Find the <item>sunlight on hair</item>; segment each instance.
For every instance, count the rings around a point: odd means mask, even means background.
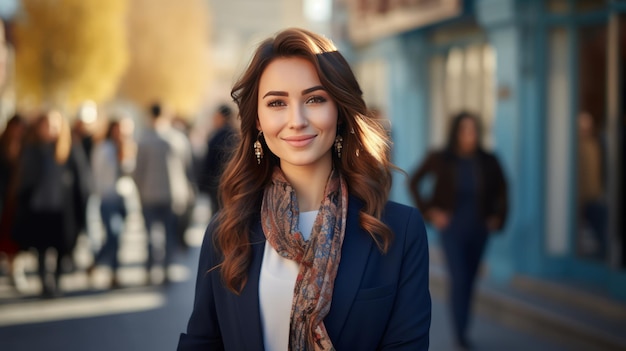
[[[387,140],[382,137],[380,133],[365,133],[361,132],[363,147],[368,154],[375,158],[378,162],[383,163],[385,162],[385,155],[389,153],[390,146]],[[381,123],[376,122],[376,124],[366,121],[362,118],[356,118],[355,120],[358,129],[362,131],[376,129],[384,129]]]

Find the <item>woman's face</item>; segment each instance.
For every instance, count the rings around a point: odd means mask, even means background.
[[[120,122],[116,123],[111,125],[110,135],[111,139],[115,140],[116,141],[120,141],[122,138]]]
[[[276,59],[267,66],[260,78],[258,98],[258,118],[257,127],[263,131],[264,138],[269,148],[279,159],[283,170],[290,167],[330,167],[332,163],[332,148],[337,131],[338,115],[336,104],[321,84],[314,66],[308,61],[302,58],[292,57]]]
[[[474,152],[477,148],[478,144],[478,134],[475,122],[470,118],[464,118],[460,122],[458,134],[458,144],[460,153],[470,153]]]

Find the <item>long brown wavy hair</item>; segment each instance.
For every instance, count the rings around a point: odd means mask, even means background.
[[[54,109],[41,112],[36,118],[32,127],[31,135],[27,139],[27,141],[34,144],[50,142],[54,144],[55,152],[54,154],[55,162],[60,165],[66,163],[70,155],[72,146],[72,140],[71,129],[68,120],[62,115],[60,111]],[[53,129],[55,134],[51,136],[52,140],[44,140],[39,133],[41,132],[40,128],[50,128],[51,125],[54,125]]]
[[[223,260],[219,266],[224,284],[234,292],[239,294],[247,282],[247,272],[250,262],[250,231],[259,217],[264,188],[269,184],[274,166],[279,165],[279,159],[273,155],[261,137],[265,157],[258,165],[253,146],[258,137],[257,123],[258,115],[258,92],[260,79],[267,65],[277,58],[290,57],[304,58],[314,65],[322,85],[336,103],[338,110],[338,133],[343,139],[342,157],[333,156],[334,167],[346,178],[350,194],[363,201],[359,220],[361,227],[370,234],[382,252],[386,252],[393,237],[392,230],[380,220],[391,186],[391,170],[395,168],[390,161],[390,141],[385,130],[368,111],[358,83],[349,65],[330,40],[306,30],[293,28],[283,31],[261,43],[244,73],[232,89],[231,95],[238,107],[241,121],[241,140],[223,174],[220,185],[223,208],[216,216],[217,223],[214,236],[216,247],[222,252]]]

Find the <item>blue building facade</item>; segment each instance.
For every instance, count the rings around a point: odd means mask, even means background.
[[[510,191],[510,215],[505,229],[490,240],[486,261],[489,279],[505,284],[518,275],[571,283],[626,302],[626,261],[624,217],[624,142],[626,39],[626,1],[548,0],[476,0],[458,2],[459,10],[456,15],[414,28],[355,43],[344,36],[343,46],[364,88],[366,100],[381,109],[391,122],[394,162],[409,173],[415,169],[429,149],[442,144],[450,114],[467,108],[482,115],[486,129],[486,142],[503,164]],[[405,175],[396,174],[391,196],[394,200],[412,205]],[[589,120],[595,127],[596,143],[588,143],[581,133],[581,120]],[[590,188],[596,189],[600,199],[596,208],[583,205],[582,197]],[[431,245],[438,246],[437,234],[430,230]],[[600,215],[589,218],[587,208],[595,208]],[[586,150],[598,150],[594,157],[584,157]]]

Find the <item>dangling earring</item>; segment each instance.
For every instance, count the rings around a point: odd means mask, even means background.
[[[342,136],[338,134],[335,139],[334,145],[339,159],[341,158],[341,151],[343,147],[343,140]]]
[[[261,131],[259,131],[257,138],[257,139],[254,144],[254,153],[257,159],[258,164],[260,164],[263,157],[263,150],[262,145],[260,141],[260,137],[261,137],[263,132]]]

